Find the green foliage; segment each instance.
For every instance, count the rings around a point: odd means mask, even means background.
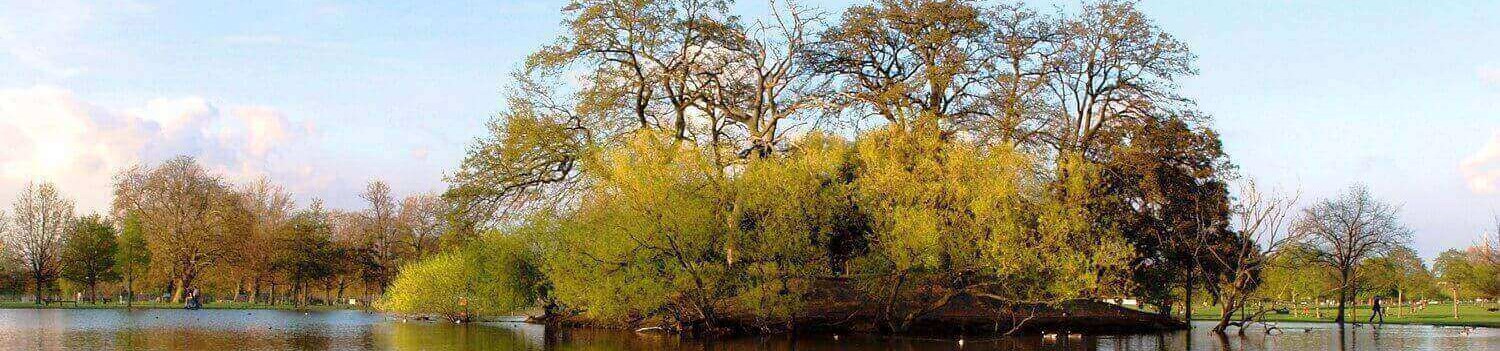
[[[1337,285],[1335,281],[1337,273],[1332,268],[1318,260],[1314,249],[1304,245],[1297,245],[1283,250],[1272,256],[1266,270],[1262,273],[1263,281],[1259,290],[1260,295],[1279,301],[1300,302],[1316,301],[1335,297]]]
[[[115,229],[98,215],[79,218],[74,231],[69,233],[62,250],[63,263],[61,277],[80,285],[88,290],[91,298],[96,298],[95,289],[98,283],[120,280],[120,274],[115,270],[117,247]]]
[[[1365,290],[1370,294],[1382,296],[1389,298],[1398,297],[1409,299],[1428,297],[1440,297],[1444,295],[1436,294],[1435,279],[1419,256],[1410,247],[1400,246],[1378,257],[1369,259],[1362,263],[1360,270],[1365,277]]]
[[[438,254],[424,260],[408,264],[402,268],[378,306],[382,310],[407,314],[437,314],[451,317],[506,314],[535,304],[544,289],[529,235],[524,232],[511,233],[490,233],[455,250]]]
[[[122,224],[122,229],[118,237],[117,250],[115,254],[116,271],[125,279],[132,280],[144,276],[151,262],[151,257],[142,228],[140,216],[134,212],[130,212],[125,217]]]
[[[1452,289],[1457,286],[1460,298],[1485,297],[1492,298],[1500,295],[1500,270],[1489,264],[1482,258],[1481,249],[1476,247],[1465,250],[1450,249],[1440,254],[1434,262],[1434,268],[1438,275],[1438,280],[1446,285],[1440,287],[1445,295],[1452,295]]]
[[[728,192],[732,203],[729,217],[734,225],[727,260],[744,273],[739,301],[759,317],[787,317],[804,307],[804,297],[813,287],[808,277],[828,276],[843,273],[849,260],[863,251],[867,241],[868,224],[856,201],[849,162],[851,147],[847,141],[823,134],[810,134],[798,141],[789,152],[751,158],[729,183]]]
[[[325,279],[340,273],[340,269],[349,259],[348,250],[334,243],[332,236],[332,230],[327,213],[316,206],[293,216],[278,239],[279,247],[271,265],[276,269],[285,271],[295,293],[301,293],[302,299],[298,300],[299,304],[305,304],[311,283]]]

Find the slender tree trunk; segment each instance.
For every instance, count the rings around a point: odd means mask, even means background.
[[[1193,288],[1193,270],[1189,269],[1185,280],[1184,315],[1185,316],[1184,321],[1186,321],[1190,329],[1191,328],[1192,314],[1193,308],[1192,304]]]
[[[127,308],[132,308],[133,306],[134,295],[133,286],[133,275],[131,275],[126,277],[126,291],[127,295],[125,301],[126,299]]]
[[[258,304],[259,302],[261,286],[261,279],[257,277],[251,281],[250,291],[248,292],[249,296],[249,302],[252,304]]]

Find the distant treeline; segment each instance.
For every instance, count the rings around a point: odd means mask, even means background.
[[[435,195],[414,195],[397,202],[384,182],[372,181],[361,195],[369,207],[360,211],[328,210],[317,199],[300,208],[282,187],[264,179],[247,184],[230,184],[189,157],[179,157],[154,166],[142,166],[126,170],[115,176],[114,201],[107,213],[76,216],[73,202],[50,182],[30,183],[12,203],[12,213],[0,212],[0,232],[4,238],[5,257],[0,288],[13,294],[26,294],[39,304],[57,300],[74,300],[80,294],[85,301],[133,300],[140,297],[180,303],[186,290],[194,287],[207,299],[276,304],[330,303],[356,297],[368,303],[384,291],[400,265],[456,245],[465,231],[450,228],[445,202]]]

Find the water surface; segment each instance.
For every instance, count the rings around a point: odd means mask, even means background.
[[[1258,327],[1243,337],[1232,335],[1221,338],[1207,332],[1208,325],[1199,323],[1193,331],[1135,335],[1091,335],[1051,338],[1032,336],[964,340],[962,345],[954,339],[888,338],[853,335],[818,335],[745,338],[708,343],[683,341],[671,336],[595,330],[558,330],[548,333],[542,326],[508,323],[457,325],[445,323],[405,322],[380,315],[353,311],[316,312],[220,310],[45,310],[13,309],[0,311],[0,350],[180,350],[195,351],[260,350],[745,350],[1123,350],[1500,350],[1500,330],[1396,325],[1339,329],[1331,324],[1279,323],[1284,333],[1268,334]]]

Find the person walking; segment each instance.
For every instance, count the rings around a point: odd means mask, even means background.
[[[1385,310],[1382,305],[1382,298],[1379,296],[1375,296],[1373,300],[1372,307],[1372,312],[1366,324],[1373,324],[1376,320],[1378,316],[1379,319],[1379,323],[1382,324],[1384,323]]]

